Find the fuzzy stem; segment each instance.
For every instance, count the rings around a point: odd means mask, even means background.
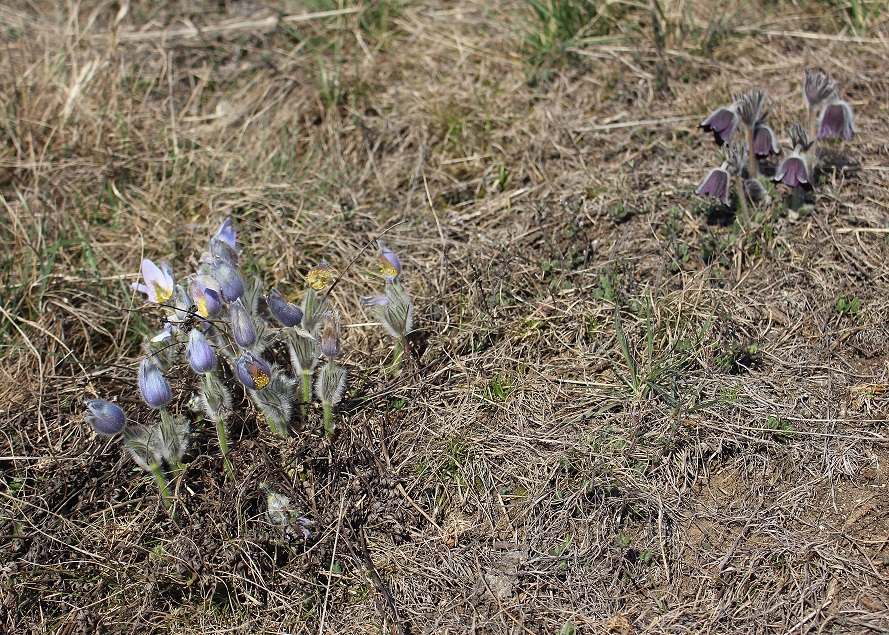
[[[798,211],[801,205],[801,187],[797,186],[793,188],[792,193],[790,207],[791,211]]]
[[[397,376],[402,373],[405,353],[405,338],[401,337],[396,342],[392,371],[393,376]]]
[[[303,369],[301,372],[302,386],[302,395],[303,403],[308,404],[310,403],[312,398],[311,381],[311,371]]]
[[[815,113],[814,109],[809,108],[808,111],[809,133],[809,140],[814,142],[815,138]]]
[[[227,435],[225,429],[225,421],[222,417],[216,419],[216,427],[217,435],[223,459],[225,470],[233,481],[235,478],[233,467],[228,457],[228,450]]]
[[[324,428],[326,436],[333,436],[332,408],[332,403],[327,401],[323,401],[324,423]]]
[[[168,485],[167,481],[159,464],[153,463],[150,467],[160,491],[162,501],[166,510],[170,511],[172,507],[172,504],[169,499],[167,493]]]
[[[758,170],[754,150],[754,130],[751,126],[747,131],[749,151],[749,169],[750,173],[749,178],[753,179],[758,176]]]
[[[750,217],[746,199],[746,194],[743,182],[739,174],[735,176],[735,177],[742,214],[745,223],[749,221]]]

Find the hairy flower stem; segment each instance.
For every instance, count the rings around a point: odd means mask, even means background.
[[[790,205],[790,209],[795,212],[799,210],[801,206],[802,195],[802,190],[799,186],[793,187]]]
[[[403,371],[406,346],[405,338],[401,337],[396,341],[394,357],[392,367],[392,376],[399,376]]]
[[[325,434],[330,438],[333,434],[332,407],[332,403],[325,401],[323,403],[323,417]]]
[[[754,129],[750,126],[747,130],[748,145],[749,167],[750,174],[748,178],[755,179],[758,175],[758,170],[754,150]]]
[[[216,419],[216,430],[226,472],[233,481],[235,480],[235,476],[232,465],[228,456],[228,450],[227,435],[225,429],[225,420],[221,417]]]
[[[813,141],[815,140],[815,110],[811,108],[808,111],[809,135],[809,139]]]
[[[736,188],[738,192],[738,196],[740,203],[743,219],[745,224],[749,223],[750,217],[747,204],[745,191],[743,182],[739,174],[735,176],[736,184]]]
[[[301,371],[302,395],[302,400],[304,404],[309,404],[311,401],[311,380],[312,382],[311,370],[304,370]]]
[[[167,512],[172,510],[172,504],[168,496],[168,484],[161,467],[159,464],[153,463],[155,464],[151,464],[151,469],[161,494],[161,499]]]

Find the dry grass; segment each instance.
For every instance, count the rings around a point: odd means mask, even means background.
[[[134,3],[118,22],[116,3],[12,3],[0,7],[0,351],[0,630],[7,633],[173,632],[654,633],[877,633],[889,631],[889,459],[885,389],[889,387],[887,145],[886,13],[865,2],[860,17],[837,3],[657,3],[660,37],[652,36],[652,10],[631,7],[610,15],[609,37],[568,42],[542,53],[522,48],[531,13],[524,2],[397,3],[385,0],[359,5],[281,3],[282,15],[357,7],[308,21],[274,20],[278,13],[249,3]],[[370,238],[388,228],[419,310],[413,364],[401,378],[385,377],[391,345],[357,301],[374,287],[370,255],[345,272],[333,298],[350,323],[344,342],[353,382],[339,437],[329,444],[313,424],[285,443],[247,417],[232,455],[239,482],[225,482],[211,430],[199,433],[177,496],[179,527],[167,516],[152,485],[117,443],[95,438],[82,418],[82,398],[114,396],[139,420],[150,419],[133,387],[141,339],[161,317],[128,291],[142,254],[191,270],[209,231],[230,214],[237,224],[250,270],[292,294],[302,287],[300,276],[322,256],[342,270]],[[831,150],[813,212],[792,223],[779,210],[781,191],[760,226],[745,230],[691,194],[716,154],[696,123],[734,92],[761,85],[774,105],[772,122],[800,121],[802,69],[820,65],[839,81],[856,111],[859,136]],[[308,543],[281,535],[266,521],[262,482],[299,501],[317,532]],[[837,305],[839,297],[861,301],[856,312]]]

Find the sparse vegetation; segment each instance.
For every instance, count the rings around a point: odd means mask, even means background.
[[[11,2],[0,5],[0,632],[17,633],[591,633],[889,633],[889,503],[887,207],[886,8],[879,1],[622,2],[575,0],[409,2],[197,3]],[[269,310],[284,327],[265,329],[252,305],[220,317],[238,347],[250,349],[251,327],[272,335],[256,359],[225,356],[185,310],[181,333],[164,345],[176,364],[142,368],[144,341],[161,331],[167,312],[131,289],[145,258],[188,273],[213,263],[205,243],[228,217],[237,229],[243,282],[261,277]],[[712,165],[713,143],[695,127],[733,92],[749,94],[751,131],[768,123],[783,141],[793,120],[803,124],[781,156],[802,155],[824,123],[843,140],[820,139],[811,180],[818,196],[796,201],[777,176],[778,158],[751,166],[749,150],[725,158],[762,175],[762,200],[725,205],[693,194]],[[293,408],[269,424],[249,382],[285,369]],[[212,371],[231,393],[223,423],[200,405],[215,387]],[[138,462],[113,435],[156,428],[159,417],[175,448],[129,434]],[[306,287],[311,276],[328,276],[329,298]],[[289,333],[297,309],[313,317]],[[163,293],[168,283],[160,266],[151,276]]]

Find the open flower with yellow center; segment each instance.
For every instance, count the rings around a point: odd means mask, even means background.
[[[173,295],[175,288],[175,282],[170,267],[165,263],[161,263],[157,266],[149,259],[142,259],[141,271],[144,284],[140,283],[133,283],[132,288],[146,294],[148,300],[160,304],[166,303]]]
[[[316,291],[319,291],[325,288],[330,282],[333,277],[333,273],[326,261],[322,260],[319,264],[308,271],[306,275],[306,281],[310,287]]]

